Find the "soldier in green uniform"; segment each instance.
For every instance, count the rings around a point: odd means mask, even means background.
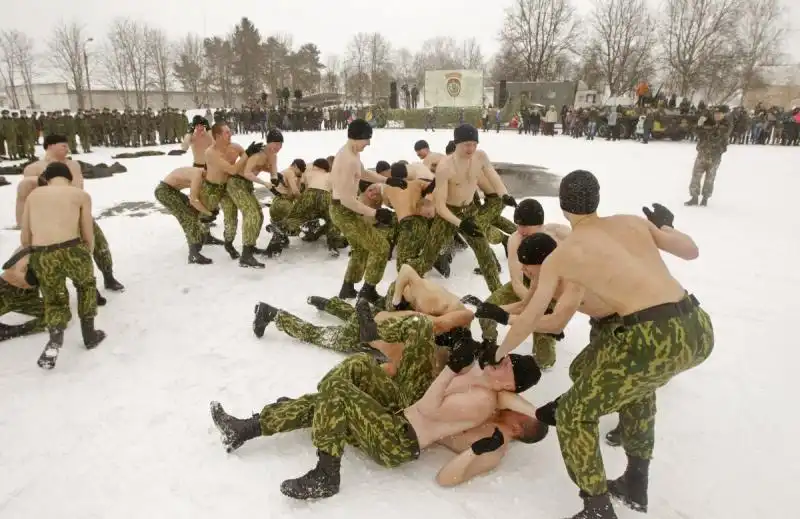
[[[84,153],[90,153],[91,151],[90,126],[89,128],[90,122],[87,118],[83,110],[79,109],[76,115],[75,121],[76,131]]]
[[[698,119],[697,138],[697,157],[694,164],[689,188],[690,198],[684,205],[689,206],[697,206],[700,194],[702,198],[698,205],[706,206],[713,191],[716,174],[720,164],[722,156],[727,150],[731,130],[725,115],[728,110],[726,106],[719,106],[714,108],[712,117],[702,117]]]
[[[5,135],[7,146],[8,159],[15,160],[21,157],[21,153],[18,146],[18,137],[19,123],[18,112],[14,111],[11,114],[11,119],[4,119],[5,126]]]
[[[6,143],[7,139],[6,135],[8,131],[7,128],[8,121],[10,120],[10,114],[9,110],[4,109],[0,114],[0,155],[7,156]]]
[[[21,158],[31,158],[34,156],[34,152],[31,135],[32,131],[32,127],[29,119],[26,110],[20,110],[20,117],[17,122],[17,147]]]
[[[43,319],[44,311],[44,303],[39,294],[38,285],[38,279],[29,265],[30,254],[18,254],[24,250],[20,247],[14,254],[9,262],[3,265],[5,270],[0,274],[0,317],[10,312],[14,312],[34,317],[35,318],[19,325],[7,325],[0,323],[0,342],[5,340],[43,331],[45,327]]]
[[[69,147],[71,154],[78,154],[77,141],[77,128],[76,121],[71,114],[70,109],[66,109],[63,111],[62,126],[63,133],[67,138]]]

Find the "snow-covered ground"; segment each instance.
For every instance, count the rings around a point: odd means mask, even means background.
[[[351,448],[344,457],[341,494],[317,503],[294,502],[279,493],[280,481],[303,474],[316,462],[308,431],[252,441],[231,456],[225,453],[208,415],[209,400],[220,400],[233,415],[245,416],[278,397],[313,391],[319,378],[343,357],[287,338],[271,326],[261,341],[252,336],[252,306],[260,299],[316,322],[336,322],[305,304],[307,295],[335,295],[340,285],[348,256],[330,260],[321,244],[298,243],[262,271],[240,268],[217,246],[204,250],[216,263],[204,267],[186,265],[186,243],[174,218],[157,212],[143,217],[112,216],[99,221],[111,245],[117,277],[128,289],[123,294],[105,293],[109,300],[96,321],[109,337],[96,351],[85,351],[74,319],[56,369],[46,373],[35,365],[46,338],[42,335],[0,343],[0,517],[7,519],[56,518],[212,518],[227,517],[363,518],[456,517],[497,518],[522,512],[526,517],[553,518],[569,516],[581,507],[576,490],[565,473],[555,433],[536,446],[515,445],[499,470],[454,490],[438,488],[432,478],[449,455],[441,448],[426,452],[418,462],[391,471],[379,467]],[[800,355],[790,320],[798,318],[788,304],[800,286],[797,203],[800,186],[797,148],[732,146],[724,157],[710,208],[684,208],[695,147],[688,144],[616,142],[481,133],[481,146],[493,160],[542,165],[561,175],[578,168],[592,170],[601,180],[601,213],[640,213],[641,206],[658,201],[674,210],[676,226],[692,235],[702,249],[694,263],[668,258],[674,273],[713,316],[717,347],[707,363],[681,376],[660,391],[656,451],[651,473],[650,518],[720,519],[791,516],[791,497],[800,478],[796,377]],[[97,214],[123,201],[153,201],[153,190],[162,176],[191,160],[189,156],[121,160],[130,170],[108,179],[86,181]],[[526,397],[543,404],[568,388],[567,366],[588,340],[587,320],[577,317],[559,344],[559,362]],[[363,158],[368,166],[379,160],[413,159],[413,141],[427,137],[433,149],[443,150],[451,132],[378,131]],[[335,153],[345,137],[344,132],[287,133],[280,166],[299,156],[307,160]],[[475,259],[468,250],[456,256],[452,278],[441,282],[457,294],[488,295],[483,280],[472,274]],[[19,242],[13,229],[14,185],[0,189],[0,258],[6,258]],[[622,451],[602,445],[608,476],[616,477],[625,468]],[[549,221],[563,221],[555,198],[542,201]],[[113,150],[101,149],[81,160],[108,163]],[[629,519],[638,515],[618,505],[619,517]],[[391,263],[381,287],[385,290],[395,271]],[[239,136],[234,139],[245,145],[258,136]],[[615,419],[600,422],[604,434]]]

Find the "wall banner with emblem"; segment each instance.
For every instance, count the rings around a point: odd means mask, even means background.
[[[478,107],[482,105],[484,89],[483,74],[481,70],[438,70],[434,71],[426,71],[425,76],[424,95],[424,104],[425,108],[438,107]]]

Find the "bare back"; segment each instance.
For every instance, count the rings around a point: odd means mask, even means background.
[[[408,303],[417,311],[430,316],[441,316],[454,311],[466,309],[458,297],[435,283],[423,278],[417,278],[404,287],[403,296]]]
[[[203,169],[195,167],[184,167],[174,170],[163,179],[164,183],[178,190],[188,189],[191,185],[192,182],[198,175],[203,176]]]
[[[331,174],[321,169],[313,166],[305,172],[306,187],[310,189],[316,189],[328,192],[331,192]]]
[[[191,149],[193,157],[193,164],[204,165],[206,164],[205,152],[208,148],[213,145],[213,140],[210,134],[205,132],[198,134],[187,134],[184,142],[189,141],[183,146],[187,146]]]
[[[415,163],[407,165],[408,179],[411,180],[419,179],[430,180],[432,181],[435,177],[434,173],[430,170],[428,166],[424,163]]]
[[[422,162],[428,170],[436,171],[437,167],[441,160],[445,158],[445,155],[437,152],[429,152]]]
[[[402,189],[386,185],[383,190],[383,194],[388,200],[390,206],[395,210],[399,221],[409,216],[417,214],[418,204],[422,197],[421,192],[430,183],[420,180],[412,180],[407,183],[407,189]]]
[[[81,237],[81,222],[82,210],[90,199],[88,194],[82,190],[69,185],[51,185],[38,188],[29,196],[26,202],[27,220],[31,235],[31,246],[44,246],[60,243]]]
[[[646,308],[665,303],[678,301],[684,297],[686,291],[671,275],[664,262],[649,229],[649,221],[635,216],[617,215],[579,223],[568,237],[545,262],[543,269],[549,263],[555,264],[554,274],[565,280],[581,285],[588,291],[593,293],[615,313],[624,316]]]
[[[63,163],[67,165],[73,178],[71,182],[72,186],[83,189],[84,185],[84,179],[81,168],[77,161],[71,160],[64,160]],[[48,165],[55,161],[43,159],[27,166],[23,171],[23,177],[39,177],[44,171]]]

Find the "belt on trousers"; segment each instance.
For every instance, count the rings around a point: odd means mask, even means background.
[[[604,326],[620,320],[620,316],[616,312],[601,318],[590,318],[590,326]]]
[[[341,200],[337,199],[333,199],[331,202],[332,205],[342,205]]]
[[[206,164],[194,163],[193,162],[193,167],[197,168],[201,168],[204,170],[208,169]]]
[[[57,250],[63,249],[82,244],[82,238],[75,238],[70,240],[60,243],[42,246],[30,246],[30,252],[51,252]]]
[[[622,322],[624,326],[630,326],[641,323],[667,319],[687,314],[693,311],[700,303],[694,295],[688,294],[681,300],[674,303],[666,303],[647,308],[622,317]]]

